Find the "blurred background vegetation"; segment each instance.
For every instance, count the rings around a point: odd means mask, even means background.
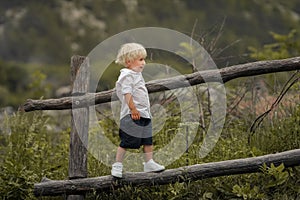
[[[68,178],[68,166],[70,122],[70,111],[37,111],[29,113],[13,112],[28,99],[51,98],[64,96],[70,89],[70,59],[73,54],[86,55],[97,45],[106,39],[125,30],[141,27],[161,27],[173,29],[191,36],[203,46],[210,54],[219,68],[259,60],[288,58],[300,55],[300,2],[296,0],[165,0],[158,1],[133,0],[9,0],[0,2],[0,163],[0,199],[35,199],[32,192],[34,183],[40,182],[42,177],[59,180]],[[208,156],[202,159],[198,155],[201,144],[206,133],[210,115],[208,93],[202,86],[196,87],[200,100],[201,118],[199,130],[187,153],[166,168],[173,168],[200,163],[264,155],[299,148],[300,144],[300,86],[299,81],[292,86],[279,104],[253,132],[248,131],[254,120],[271,106],[285,86],[291,83],[290,77],[295,72],[283,72],[253,77],[241,78],[225,83],[228,107],[225,126],[216,146]],[[228,176],[193,182],[171,184],[163,186],[143,187],[127,187],[108,193],[93,193],[87,195],[87,199],[200,199],[208,200],[215,199],[300,199],[300,167],[288,168],[282,166],[262,166],[262,173]],[[155,148],[165,146],[175,133],[181,131],[178,125],[180,114],[178,103],[172,97],[171,91],[150,95],[151,101],[162,105],[167,115],[167,120],[161,130],[155,136]],[[107,103],[97,107],[99,121],[107,137],[118,145],[118,128]],[[88,163],[89,177],[106,175],[110,173],[110,169],[89,154]],[[157,51],[152,54],[156,61],[162,60],[174,69],[179,69],[183,62],[162,51]],[[99,90],[111,89],[118,74],[119,65],[115,69],[109,68],[101,81]],[[66,199],[64,197],[38,199]],[[91,135],[99,133],[90,130]]]
[[[40,98],[39,94],[33,97],[29,84],[36,78],[33,72],[37,71],[41,74],[47,74],[43,81],[48,85],[49,92],[42,95],[46,97],[55,96],[55,91],[62,86],[69,85],[69,69],[70,57],[75,54],[86,55],[97,45],[110,36],[132,28],[154,26],[168,28],[190,35],[196,40],[200,42],[212,56],[218,67],[224,67],[234,64],[248,62],[255,59],[249,56],[249,47],[256,49],[275,40],[270,33],[288,35],[293,29],[295,36],[290,40],[295,41],[300,28],[300,2],[296,0],[285,1],[281,0],[264,0],[260,1],[254,0],[219,0],[215,1],[203,0],[161,0],[159,4],[144,0],[50,0],[12,0],[0,2],[0,89],[1,93],[0,102],[1,107],[8,106],[18,107],[27,98]]]

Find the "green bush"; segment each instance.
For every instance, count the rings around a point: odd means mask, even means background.
[[[6,129],[0,136],[1,138],[1,144],[0,148],[1,152],[0,159],[0,199],[33,199],[33,184],[39,182],[45,176],[51,179],[62,179],[67,176],[68,156],[68,135],[65,133],[56,133],[49,130],[49,118],[41,112],[35,112],[31,113],[18,113],[5,119]]]
[[[2,199],[35,199],[32,192],[34,183],[40,182],[41,178],[45,176],[55,180],[67,179],[69,135],[70,129],[58,132],[52,127],[58,124],[55,118],[51,117],[40,111],[29,113],[18,113],[5,119],[4,123],[5,129],[1,129],[0,148],[0,194]],[[179,183],[150,187],[146,186],[134,187],[128,186],[109,192],[96,192],[87,194],[86,199],[188,199],[290,199],[295,199],[299,193],[300,167],[286,169],[282,166],[271,166],[262,166],[262,173],[227,176],[185,183]],[[199,129],[196,138],[191,145],[188,152],[169,166],[167,168],[175,168],[187,165],[224,160],[256,156],[295,148],[299,148],[299,106],[292,111],[290,117],[283,119],[279,119],[271,126],[266,122],[255,134],[250,137],[251,141],[249,142],[248,124],[247,120],[232,121],[226,125],[220,138],[212,152],[203,159],[198,157],[200,145],[203,138],[203,130]],[[171,133],[179,129],[177,115],[172,115],[166,122],[163,129],[156,136],[158,149],[169,141]],[[110,174],[110,169],[89,154],[88,161],[88,169],[90,177]],[[118,145],[117,127],[111,119],[103,118],[100,122],[106,134],[114,143]],[[177,106],[171,103],[166,108],[167,112],[176,112]],[[42,199],[62,199],[65,197],[45,197]]]

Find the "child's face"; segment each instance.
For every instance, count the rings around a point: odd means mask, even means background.
[[[142,72],[146,63],[145,60],[145,58],[141,56],[139,56],[139,57],[133,60],[130,60],[126,61],[127,67],[128,68],[136,72]]]

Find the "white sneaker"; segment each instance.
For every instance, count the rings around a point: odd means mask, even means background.
[[[148,161],[149,162],[144,163],[144,172],[159,172],[165,170],[165,167],[157,163],[152,159]]]
[[[117,162],[112,165],[111,175],[115,177],[122,178],[123,164],[119,162]]]

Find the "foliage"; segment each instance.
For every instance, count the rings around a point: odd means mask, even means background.
[[[19,113],[6,119],[6,128],[1,133],[1,153],[0,160],[1,164],[0,177],[1,199],[34,199],[32,192],[33,184],[38,182],[45,176],[51,179],[67,179],[68,137],[69,128],[60,133],[48,128],[57,125],[56,119],[41,112],[34,112],[27,114]],[[292,168],[286,169],[283,165],[277,166],[262,166],[262,173],[228,176],[192,182],[171,184],[162,186],[123,187],[112,192],[95,192],[86,195],[87,199],[160,199],[201,199],[205,200],[214,199],[295,199],[299,191],[299,182],[300,172],[299,168]],[[200,129],[187,153],[167,168],[173,168],[200,163],[255,156],[286,150],[299,147],[299,127],[295,126],[299,124],[299,106],[291,114],[289,118],[276,120],[271,130],[279,132],[273,132],[272,137],[268,136],[269,131],[267,121],[258,132],[260,139],[253,135],[250,145],[248,142],[247,121],[228,121],[221,137],[212,152],[204,159],[198,158],[199,146],[203,138],[203,133]],[[175,102],[163,105],[167,112],[173,115],[165,123],[164,128],[155,136],[156,148],[165,145],[170,139],[170,133],[175,133],[180,115],[177,104]],[[101,163],[89,154],[88,163],[90,177],[110,174],[110,168]],[[117,128],[112,119],[103,116],[111,116],[107,114],[102,116],[100,121],[108,137],[117,144],[118,140],[116,132]],[[282,130],[296,130],[293,134]],[[44,199],[57,199],[48,197]]]
[[[234,185],[233,188],[233,193],[236,194],[237,197],[241,197],[241,198],[246,200],[247,199],[263,199],[264,197],[264,195],[260,193],[259,192],[259,188],[257,186],[251,187],[249,183],[248,183],[244,186]]]
[[[262,126],[264,127],[259,129],[256,133],[251,136],[251,141],[256,148],[266,151],[276,152],[279,151],[285,151],[289,149],[296,149],[300,147],[299,136],[300,138],[300,120],[299,116],[300,112],[300,107],[299,105],[293,110],[292,115],[285,119],[279,119],[272,121],[274,122],[266,121]]]
[[[286,169],[285,168],[283,164],[282,164],[277,167],[273,164],[272,163],[270,167],[268,167],[264,164],[262,168],[263,173],[270,179],[268,183],[264,186],[267,188],[275,187],[278,186],[282,185],[288,181],[289,176],[289,172],[284,170]]]
[[[240,1],[234,0],[216,5],[215,1],[177,1],[171,6],[160,6],[147,1],[138,1],[139,9],[133,13],[127,0],[121,2],[101,0],[101,7],[94,1],[81,1],[71,2],[78,8],[83,8],[95,13],[97,19],[111,20],[104,31],[97,36],[99,30],[94,27],[90,27],[80,20],[73,25],[65,22],[59,16],[60,1],[43,1],[43,6],[39,1],[33,0],[26,2],[16,0],[3,3],[0,8],[10,10],[26,8],[30,11],[26,13],[19,26],[12,21],[8,22],[9,12],[4,15],[5,29],[4,33],[6,45],[0,47],[4,59],[12,59],[29,61],[59,63],[69,59],[71,52],[86,52],[101,39],[119,31],[140,25],[146,25],[150,24],[172,28],[190,29],[190,22],[196,18],[204,24],[224,16],[224,12],[209,19],[203,12],[199,12],[199,8],[210,8],[210,13],[219,13],[217,7],[229,11],[228,18],[232,32],[221,35],[227,38],[221,40],[220,44],[226,44],[238,35],[244,32],[252,36],[248,39],[255,47],[258,41],[252,37],[259,37],[261,41],[266,39],[264,32],[273,28],[263,20],[265,15],[271,16],[273,12],[279,12],[281,17],[285,18],[279,8],[279,1],[269,2],[268,6],[264,6],[258,1]],[[5,116],[0,131],[0,199],[35,199],[32,193],[34,183],[40,182],[41,178],[46,176],[51,179],[67,179],[69,134],[70,129],[61,127],[63,122],[70,120],[67,116],[60,117],[37,111],[32,113],[17,113],[12,116]],[[95,191],[86,195],[86,199],[201,199],[205,200],[220,199],[275,199],[299,199],[300,189],[299,185],[300,175],[300,167],[287,168],[282,164],[277,167],[273,164],[261,166],[261,173],[227,176],[191,182],[177,183],[160,186],[145,186],[135,187],[127,186],[108,192]],[[252,111],[248,111],[241,114],[228,113],[225,126],[216,146],[206,158],[199,158],[199,150],[206,132],[210,112],[208,106],[207,93],[199,96],[203,103],[203,120],[195,138],[188,149],[181,157],[166,168],[176,168],[182,166],[262,155],[296,148],[300,147],[300,108],[298,104],[279,107],[278,110],[288,110],[288,115],[280,115],[263,122],[259,129],[253,134],[248,133],[248,129],[256,113]],[[1,105],[12,101],[16,106],[18,101],[5,98],[12,91],[17,93],[22,91],[17,98],[22,94],[26,93],[31,98],[49,95],[51,87],[46,81],[48,77],[43,70],[34,70],[29,72],[23,68],[21,64],[0,62],[0,90],[3,94],[0,99]],[[260,51],[250,46],[251,59],[276,59],[299,55],[299,43],[297,39],[298,26],[287,35],[275,33],[287,26],[296,25],[291,20],[285,24],[275,18],[276,30],[271,33],[274,43],[266,45]],[[166,98],[161,103],[168,116],[162,129],[154,137],[156,149],[163,147],[173,138],[175,134],[183,130],[179,125],[181,116],[179,103]],[[99,119],[106,136],[115,144],[119,143],[118,128],[110,112],[101,111]],[[105,165],[89,153],[88,160],[89,177],[106,175],[110,173],[110,166]],[[89,41],[82,35],[82,31],[69,31],[70,27],[77,29],[82,26],[92,35]],[[228,87],[228,95],[237,95],[241,91],[236,87]],[[82,49],[70,50],[70,43],[80,41]],[[290,1],[285,3],[287,7],[297,8],[299,1]],[[299,85],[295,85],[290,94],[291,100],[299,91]],[[58,67],[47,68],[53,75],[58,69],[61,74],[65,71]],[[91,139],[99,139],[97,130],[90,130]],[[257,103],[255,99],[250,97],[246,97],[252,105]],[[63,199],[64,197],[46,197],[42,199]],[[181,44],[183,49],[188,50],[187,44]],[[112,71],[107,71],[107,77],[111,77]],[[27,38],[36,38],[37,46],[34,41]],[[99,153],[108,155],[108,150]],[[245,20],[252,24],[245,26]],[[25,45],[17,49],[19,43]],[[55,12],[50,12],[47,7],[51,8]],[[241,14],[235,10],[243,10]],[[68,34],[67,38],[60,36]],[[18,32],[24,34],[19,37]],[[36,13],[42,13],[41,17]],[[179,26],[179,20],[183,25]],[[29,27],[25,31],[24,26]],[[263,30],[259,34],[257,30]],[[50,47],[47,41],[51,41]],[[161,51],[157,54],[163,55]],[[115,9],[116,13],[110,10]],[[110,153],[115,153],[113,149]]]
[[[38,99],[42,97],[46,98],[53,97],[54,90],[58,88],[62,84],[69,84],[69,80],[64,78],[70,74],[67,74],[68,67],[62,66],[56,66],[46,65],[42,67],[39,65],[28,64],[12,62],[8,62],[0,61],[0,89],[1,93],[0,102],[1,107],[10,106],[14,107],[16,110],[28,98],[34,99]]]
[[[270,31],[282,33],[293,27],[299,31],[299,1],[291,0],[287,3],[280,0],[270,2],[260,1],[233,0],[225,2],[216,2],[207,0],[197,1],[193,0],[181,1],[174,1],[162,0],[161,6],[145,0],[127,0],[121,1],[109,0],[92,0],[86,1],[80,0],[72,1],[66,0],[60,1],[56,0],[46,1],[29,0],[25,3],[21,0],[8,1],[0,3],[0,12],[4,14],[1,18],[1,32],[0,59],[14,61],[46,63],[50,64],[66,63],[72,54],[80,54],[85,55],[98,44],[105,39],[115,34],[132,28],[148,26],[153,26],[169,28],[185,33],[190,33],[193,25],[197,24],[195,31],[195,37],[201,36],[207,42],[211,41],[211,33],[216,29],[214,25],[220,23],[225,19],[226,27],[222,32],[222,36],[218,42],[218,46],[228,50],[222,53],[222,64],[229,61],[236,62],[241,60],[247,46],[265,43],[269,39],[265,32]],[[235,43],[235,48],[227,48],[231,43]]]
[[[30,91],[32,99],[33,98],[37,98],[47,96],[45,97],[49,96],[49,94],[51,90],[51,86],[46,81],[45,83],[46,77],[46,75],[39,71],[35,71],[31,76],[32,82],[29,84],[28,88]]]
[[[0,98],[0,105],[15,105],[18,100],[16,96],[21,93],[26,89],[26,86],[29,82],[29,75],[27,71],[22,67],[19,65],[15,63],[11,63],[0,61],[0,90],[3,92]]]
[[[49,122],[50,118],[45,115],[41,112],[33,112],[35,113],[26,114],[18,113],[13,116],[6,118],[6,125],[8,128],[0,134],[1,140],[1,144],[0,149],[1,153],[0,158],[0,189],[1,199],[33,199],[32,188],[33,190],[33,184],[40,181],[45,176],[54,179],[65,177],[67,173],[66,168],[68,164],[67,162],[68,152],[66,144],[68,144],[68,135],[55,133],[48,130]]]
[[[0,22],[0,90],[2,94],[0,98],[0,105],[17,107],[23,102],[21,97],[26,98],[34,98],[29,92],[27,86],[33,72],[38,71],[47,74],[46,80],[54,90],[61,86],[69,84],[69,69],[68,65],[71,55],[77,54],[86,55],[97,45],[102,41],[115,34],[133,28],[147,26],[155,26],[173,29],[187,34],[204,46],[213,58],[218,67],[222,67],[249,60],[245,53],[248,46],[255,48],[250,51],[253,60],[268,56],[264,53],[270,53],[282,57],[288,53],[292,55],[299,55],[299,40],[297,40],[300,26],[297,20],[300,3],[296,0],[292,0],[287,3],[280,0],[270,2],[260,1],[239,1],[233,0],[226,2],[216,2],[207,0],[197,1],[193,0],[181,1],[163,1],[164,6],[156,5],[149,1],[141,0],[125,0],[121,1],[109,0],[91,0],[87,1],[79,0],[74,1],[64,0],[60,1],[56,0],[48,1],[29,0],[25,2],[21,0],[14,0],[0,3],[0,10],[2,14]],[[99,86],[101,90],[111,89],[114,85],[107,80],[118,72],[112,71],[106,74]],[[273,40],[266,32],[270,31],[277,44],[269,46],[267,50],[261,51],[256,48],[261,44],[269,43]],[[155,60],[163,64],[169,64],[177,70],[178,60],[165,62],[165,58]],[[164,55],[161,51],[154,56]],[[294,28],[288,35],[284,35],[292,28]],[[35,98],[41,98],[44,94]]]
[[[299,56],[300,52],[300,42],[298,38],[298,34],[297,30],[293,29],[287,35],[279,34],[274,32],[270,32],[272,39],[276,42],[268,44],[265,44],[261,50],[259,50],[253,47],[249,47],[250,52],[250,57],[255,59],[262,60],[270,59],[271,60],[278,59],[282,59],[294,56]]]

